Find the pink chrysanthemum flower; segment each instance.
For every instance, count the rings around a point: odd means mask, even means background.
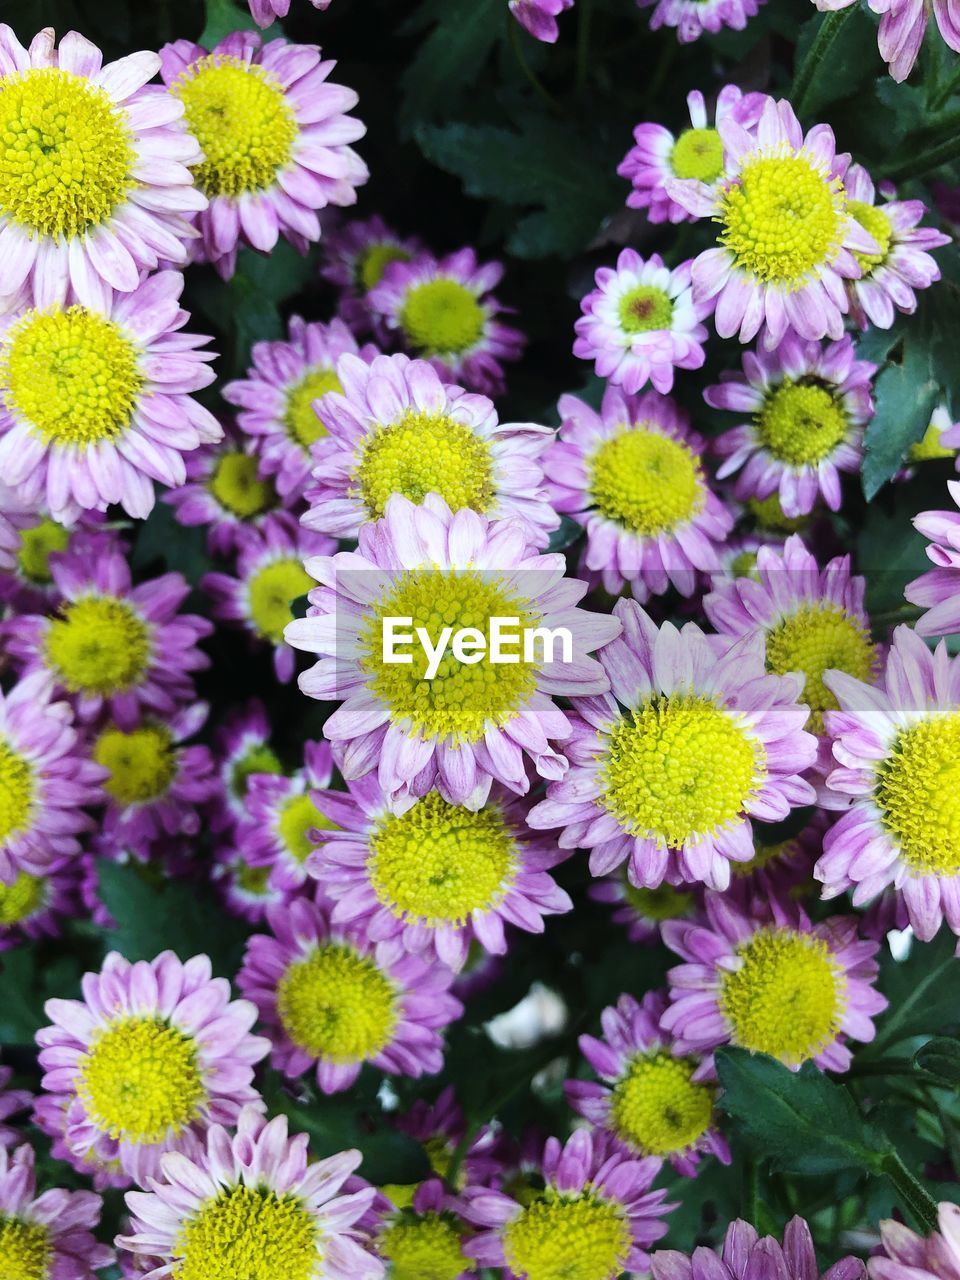
[[[490,399],[445,382],[430,364],[398,355],[377,357],[370,363],[347,355],[337,364],[338,390],[324,398],[320,406],[323,436],[313,447],[315,486],[306,493],[311,508],[302,521],[308,527],[342,539],[355,538],[364,523],[383,517],[389,497],[396,493],[419,504],[428,493],[439,494],[454,511],[467,507],[493,520],[512,519],[521,523],[530,543],[543,548],[560,522],[547,500],[541,460],[554,435],[550,428],[531,423],[501,423]]]
[[[265,475],[262,462],[256,457],[252,441],[227,428],[223,440],[215,445],[202,447],[185,457],[186,481],[179,487],[163,495],[163,501],[172,508],[178,522],[187,527],[205,527],[207,547],[213,555],[229,556],[237,551],[242,529],[261,529],[268,515],[281,504],[273,481]]]
[[[377,353],[370,345],[361,352],[355,338],[343,322],[335,319],[328,324],[305,322],[295,315],[289,322],[289,341],[257,342],[251,352],[252,365],[245,379],[228,383],[221,392],[226,400],[240,409],[236,419],[241,430],[252,438],[263,476],[275,477],[276,490],[288,503],[302,497],[315,463],[310,446],[328,433],[314,406],[329,392],[343,390],[335,367],[340,357],[346,353],[370,359]]]
[[[5,166],[0,184],[0,295],[8,297],[23,289],[40,311],[75,303],[94,310],[109,307],[112,291],[128,293],[139,289],[143,273],[155,270],[161,261],[182,265],[187,259],[184,242],[194,235],[187,219],[206,205],[203,195],[194,188],[189,169],[200,157],[197,141],[184,130],[183,108],[149,83],[161,67],[157,53],[139,52],[104,66],[101,51],[76,31],[68,32],[56,49],[54,29],[45,27],[25,49],[7,24],[0,24],[0,135],[20,137],[16,163]]]
[[[13,1076],[12,1068],[0,1066],[0,1147],[12,1147],[23,1138],[17,1127],[7,1123],[10,1118],[27,1109],[31,1104],[33,1096],[29,1091],[7,1088]]]
[[[43,876],[54,864],[79,852],[78,834],[91,828],[92,822],[82,809],[100,800],[102,771],[87,759],[73,725],[71,709],[64,701],[51,701],[51,682],[43,672],[21,677],[6,694],[0,688],[0,885],[16,886],[20,875]]]
[[[566,1081],[566,1096],[574,1109],[597,1127],[607,1132],[634,1158],[654,1157],[668,1161],[684,1176],[696,1176],[701,1155],[712,1154],[728,1165],[731,1158],[728,1144],[714,1126],[715,1078],[712,1060],[676,1053],[669,1037],[658,1026],[668,1004],[662,992],[650,991],[640,1003],[627,994],[601,1013],[602,1040],[585,1034],[579,1037],[580,1052],[604,1083],[577,1079]]]
[[[760,1238],[755,1227],[740,1218],[728,1225],[721,1248],[713,1252],[705,1247],[697,1247],[690,1256],[673,1250],[663,1250],[652,1253],[651,1264],[652,1280],[741,1280],[760,1275],[777,1276],[784,1280],[840,1280],[865,1280],[866,1269],[861,1259],[850,1256],[842,1258],[821,1275],[810,1230],[804,1218],[794,1217],[786,1224],[782,1244],[770,1235]]]
[[[128,1176],[143,1185],[145,1178],[158,1176],[162,1152],[190,1148],[210,1124],[233,1124],[247,1102],[263,1107],[253,1086],[253,1068],[269,1051],[269,1041],[251,1034],[257,1011],[247,1000],[232,1001],[229,982],[212,976],[209,957],[198,955],[184,964],[170,951],[149,962],[130,963],[117,953],[107,955],[101,971],[84,975],[82,1001],[53,999],[44,1006],[52,1025],[37,1032],[44,1090],[63,1105],[63,1139],[81,1168],[88,1153],[101,1161],[117,1160]]]
[[[879,967],[874,957],[880,943],[860,938],[857,917],[834,917],[813,925],[799,906],[770,899],[763,915],[746,912],[726,895],[707,894],[703,922],[668,921],[663,928],[664,942],[686,962],[668,972],[671,1005],[660,1022],[664,1031],[673,1034],[678,1052],[708,1054],[725,1043],[768,1054],[795,1070],[811,1059],[822,1069],[847,1071],[852,1055],[846,1040],[871,1041],[875,1033],[873,1018],[887,1007],[887,999],[873,988]]]
[[[599,697],[574,697],[573,735],[565,746],[572,768],[531,812],[528,821],[537,829],[562,827],[561,847],[590,849],[590,873],[603,876],[628,859],[630,882],[640,887],[699,882],[721,891],[729,885],[731,861],[747,862],[754,854],[752,820],[780,821],[795,807],[813,802],[814,790],[800,775],[815,761],[816,739],[802,730],[809,710],[798,702],[803,676],[766,674],[760,633],[735,641],[707,635],[691,622],[678,631],[670,622],[659,628],[637,604],[621,600],[613,611],[623,624],[624,632],[597,655],[611,682],[611,692]]]
[[[378,1194],[374,1207],[375,1217],[370,1226],[373,1247],[386,1264],[388,1275],[398,1280],[432,1277],[442,1280],[469,1280],[477,1275],[474,1263],[465,1251],[465,1239],[472,1228],[461,1217],[459,1199],[449,1191],[441,1178],[435,1177],[414,1185],[404,1186],[390,1185]]]
[[[739,31],[745,28],[749,19],[757,14],[765,0],[637,0],[638,7],[643,8],[656,5],[649,24],[653,31],[661,28],[676,29],[679,43],[692,43],[705,33],[715,34],[725,28]]]
[[[271,25],[276,19],[286,17],[289,12],[290,0],[249,0],[250,13],[261,28],[265,28]],[[309,0],[315,9],[324,10],[329,7],[331,0]]]
[[[924,636],[954,635],[960,632],[960,511],[925,511],[914,517],[913,522],[918,531],[931,541],[925,552],[935,566],[909,583],[904,591],[905,599],[926,611],[916,624],[917,633]],[[947,488],[955,503],[960,507],[960,481],[949,481]]]
[[[100,1196],[90,1191],[69,1191],[55,1187],[37,1196],[34,1151],[24,1144],[12,1152],[0,1148],[0,1238],[2,1242],[4,1267],[11,1276],[42,1276],[44,1280],[96,1280],[95,1274],[112,1263],[114,1255],[111,1249],[98,1243],[94,1234],[100,1222],[102,1202]]]
[[[689,429],[688,416],[673,401],[650,391],[640,399],[624,396],[617,388],[606,389],[599,413],[574,395],[560,397],[561,429],[544,460],[551,502],[558,511],[571,515],[588,532],[582,565],[600,576],[605,590],[617,596],[627,583],[641,603],[674,587],[684,596],[692,596],[703,574],[719,571],[719,549],[735,523],[732,511],[712,492],[700,460],[706,443]]]
[[[711,126],[703,94],[697,89],[687,95],[690,126],[676,136],[659,122],[644,122],[634,128],[635,143],[617,169],[618,174],[631,182],[633,188],[625,201],[630,207],[646,209],[650,223],[678,223],[691,220],[693,215],[670,197],[666,189],[667,179],[695,180],[712,187],[719,184],[723,171],[723,144],[717,129]],[[732,113],[745,128],[755,124],[763,104],[763,95],[758,93],[744,94],[737,85],[725,85],[718,93],[714,120],[718,121]]]
[[[211,634],[213,625],[202,617],[177,612],[191,590],[180,573],[168,573],[133,586],[129,563],[119,550],[106,549],[94,558],[79,551],[51,557],[51,572],[64,601],[53,617],[30,615],[11,619],[5,624],[10,653],[24,664],[26,672],[45,670],[58,688],[66,691],[83,721],[93,720],[106,710],[123,728],[135,727],[141,711],[167,716],[195,696],[190,672],[206,668],[210,661],[197,647],[199,640]]]
[[[238,852],[249,866],[269,868],[268,885],[288,895],[301,889],[308,877],[308,863],[317,845],[314,833],[332,825],[323,812],[323,795],[318,793],[329,786],[332,778],[332,755],[329,743],[307,741],[303,749],[303,767],[290,776],[275,772],[253,773],[248,776],[245,803],[246,815],[237,828],[235,842]]]
[[[400,236],[377,215],[365,220],[351,219],[324,229],[320,275],[339,289],[338,313],[355,335],[372,330],[379,341],[386,336],[383,327],[368,305],[368,293],[379,283],[386,268],[392,262],[408,262],[426,250],[420,238]]]
[[[351,1088],[365,1062],[384,1072],[414,1076],[439,1072],[444,1057],[440,1030],[462,1014],[462,1005],[448,992],[453,974],[444,965],[405,953],[394,945],[372,943],[365,935],[333,929],[319,906],[301,897],[284,907],[268,909],[267,917],[273,936],[255,935],[250,939],[237,985],[256,1005],[273,1041],[272,1065],[292,1079],[314,1069],[317,1083],[325,1095]]]
[[[694,888],[678,889],[665,882],[654,889],[638,888],[630,883],[627,866],[623,865],[608,875],[593,881],[588,888],[588,895],[591,899],[613,907],[612,918],[613,922],[624,927],[631,942],[649,946],[659,943],[663,921],[689,916],[696,910],[699,896]]]
[[[874,412],[871,381],[877,365],[856,358],[856,350],[849,335],[825,345],[788,335],[774,351],[744,352],[743,373],[731,372],[725,381],[706,389],[703,396],[711,407],[751,415],[751,420],[719,436],[714,446],[723,459],[717,475],[720,480],[739,472],[734,491],[738,500],[766,499],[776,493],[785,516],[792,518],[809,514],[821,496],[831,510],[839,510],[842,500],[840,473],[860,470],[864,427]]]
[[[209,1129],[203,1146],[187,1154],[175,1153],[164,1156],[149,1193],[129,1192],[126,1200],[132,1216],[130,1234],[118,1238],[118,1246],[134,1255],[142,1280],[167,1280],[172,1275],[275,1277],[281,1280],[381,1280],[384,1266],[357,1241],[356,1223],[367,1211],[375,1195],[374,1188],[362,1186],[350,1193],[345,1186],[362,1159],[355,1149],[310,1164],[307,1134],[289,1136],[286,1116],[279,1116],[268,1123],[254,1108],[243,1109],[234,1135],[218,1123]]]
[[[483,1267],[500,1268],[504,1280],[524,1280],[528,1277],[561,1273],[573,1255],[581,1276],[593,1280],[610,1280],[624,1272],[646,1272],[649,1267],[649,1246],[668,1232],[664,1216],[676,1206],[665,1204],[666,1190],[649,1190],[663,1162],[654,1158],[632,1159],[605,1133],[580,1129],[563,1145],[553,1136],[546,1141],[542,1161],[543,1189],[524,1196],[522,1203],[502,1191],[485,1188],[468,1188],[462,1198],[464,1216],[481,1230],[466,1244],[466,1251]]]
[[[467,1133],[467,1122],[463,1111],[457,1101],[453,1086],[446,1086],[432,1103],[420,1098],[416,1100],[407,1112],[397,1118],[397,1128],[422,1144],[435,1176],[449,1182],[451,1163]],[[503,1171],[503,1162],[497,1150],[502,1138],[492,1127],[484,1125],[472,1134],[461,1159],[455,1181],[458,1190],[467,1185],[488,1184]]]
[[[195,702],[165,719],[145,719],[129,730],[108,722],[92,737],[91,758],[107,772],[102,786],[107,796],[107,806],[94,842],[99,853],[116,859],[129,854],[146,861],[159,843],[180,836],[196,837],[202,827],[199,809],[217,793],[214,757],[207,746],[186,741],[200,731],[207,719],[209,709],[206,703]]]
[[[823,713],[838,707],[837,699],[824,683],[824,673],[834,668],[862,680],[873,681],[879,669],[879,652],[871,637],[870,620],[864,608],[865,578],[852,574],[850,555],[833,558],[821,571],[816,558],[807,549],[799,535],[790,536],[780,551],[764,546],[757,551],[755,577],[743,577],[716,585],[702,603],[709,622],[722,634],[739,637],[761,631],[765,640],[767,669],[773,673],[801,672],[805,678],[802,696],[811,711],[810,731],[823,734]]]
[[[849,157],[837,154],[833,131],[820,124],[804,135],[790,103],[767,97],[755,127],[747,129],[730,113],[716,124],[724,146],[724,173],[718,185],[672,177],[666,184],[669,196],[696,217],[710,218],[719,224],[717,246],[701,253],[692,266],[694,301],[716,305],[714,321],[718,335],[749,342],[762,330],[766,347],[776,346],[790,329],[805,339],[841,338],[848,301],[844,281],[862,274],[854,253],[875,254],[880,246],[849,213],[843,182]],[[677,0],[700,11],[705,7],[696,0]]]
[[[81,873],[78,859],[72,855],[58,858],[41,872],[18,871],[11,885],[0,882],[0,952],[21,946],[25,940],[60,936],[62,922],[82,915],[80,901]],[[3,1097],[0,1093],[0,1113],[2,1113]]]
[[[911,926],[922,941],[931,940],[946,917],[949,927],[960,936],[960,814],[957,807],[956,765],[960,755],[960,657],[950,658],[943,641],[933,653],[912,629],[897,627],[883,674],[876,688],[841,672],[830,672],[825,681],[837,697],[841,709],[825,715],[835,766],[827,775],[819,800],[825,807],[844,811],[824,839],[824,853],[814,873],[824,886],[824,897],[833,897],[852,887],[854,906],[865,904],[891,884],[906,901]]]
[[[503,362],[519,360],[527,340],[521,331],[503,323],[499,317],[509,313],[491,293],[505,273],[500,262],[478,263],[474,250],[465,248],[438,260],[423,252],[409,262],[395,261],[386,266],[378,284],[368,293],[368,304],[390,333],[414,356],[429,361],[443,378],[455,381],[472,390],[493,396],[501,394],[505,386]]]
[[[608,683],[601,666],[587,655],[620,632],[617,619],[577,609],[586,584],[566,578],[563,555],[538,555],[528,547],[523,527],[514,521],[490,521],[465,508],[454,514],[443,500],[430,493],[421,507],[396,494],[388,500],[384,519],[360,529],[358,552],[315,557],[306,563],[320,586],[311,591],[309,614],[286,627],[287,642],[321,657],[299,680],[307,696],[343,703],[326,721],[324,732],[340,753],[337,761],[344,777],[353,781],[376,769],[380,785],[395,803],[426,794],[436,785],[449,803],[481,808],[495,779],[518,795],[530,790],[525,760],[530,759],[541,777],[561,777],[567,762],[553,744],[569,735],[569,720],[552,699],[557,695],[603,693]],[[385,618],[406,618],[425,632],[435,653],[442,634],[440,619],[455,632],[471,627],[486,637],[495,618],[516,618],[528,641],[531,631],[564,627],[570,637],[569,652],[546,655],[546,648],[531,644],[517,663],[492,664],[490,652],[463,662],[448,651],[430,680],[423,646],[405,664],[384,662]]]
[[[270,868],[262,866],[252,867],[232,842],[222,844],[215,852],[215,862],[211,869],[211,877],[231,914],[252,924],[263,925],[269,907],[286,903],[291,895],[273,887],[270,882]]]
[[[13,562],[6,571],[0,571],[0,601],[7,603],[19,614],[52,613],[62,600],[52,573],[50,556],[66,552],[95,556],[126,548],[115,529],[104,527],[102,513],[88,513],[69,529],[35,509],[31,517],[22,519],[15,517],[19,542]],[[4,499],[0,493],[0,506]]]
[[[880,1222],[882,1252],[872,1255],[867,1264],[870,1280],[956,1280],[960,1275],[960,1205],[945,1201],[938,1205],[938,1230],[933,1230],[928,1237],[920,1237],[902,1223],[891,1219]]]
[[[315,798],[333,830],[321,835],[319,846],[309,859],[308,868],[330,901],[332,923],[363,930],[373,941],[398,940],[406,951],[431,951],[456,972],[464,968],[472,940],[494,955],[506,953],[506,925],[541,934],[545,916],[572,910],[572,901],[547,872],[570,855],[549,839],[531,833],[525,822],[527,804],[500,788],[494,788],[479,811],[448,802],[435,790],[396,814],[372,773],[350,785],[349,794],[332,791]]]
[[[560,34],[556,16],[574,6],[574,0],[509,0],[509,10],[525,30],[536,39],[548,43],[556,43]]]
[[[272,728],[266,707],[259,699],[250,699],[243,707],[234,709],[221,716],[215,732],[215,750],[219,788],[212,823],[213,829],[218,832],[231,829],[247,816],[246,799],[251,777],[256,774],[279,774],[283,772],[281,761],[271,744]]]
[[[253,640],[272,647],[274,668],[278,679],[285,683],[293,677],[296,663],[295,655],[284,642],[284,628],[292,619],[292,603],[310,590],[315,583],[303,566],[304,556],[323,556],[332,551],[335,545],[331,539],[301,528],[295,518],[287,513],[274,513],[267,517],[260,529],[246,528],[237,535],[239,548],[235,575],[214,572],[204,575],[201,586],[212,598],[211,611],[216,618],[241,626],[249,632]]]
[[[184,276],[161,270],[128,293],[116,295],[101,309],[55,304],[42,309],[17,307],[0,320],[0,472],[24,500],[47,509],[55,520],[71,524],[83,510],[104,511],[115,502],[134,518],[145,518],[155,505],[154,481],[176,487],[186,479],[184,455],[223,436],[219,423],[191,394],[210,384],[215,376],[209,365],[214,353],[200,350],[207,337],[179,332],[190,318],[179,306]]]
[[[890,74],[895,81],[901,82],[907,78],[912,70],[924,39],[931,13],[944,42],[955,52],[960,51],[960,17],[952,0],[869,0],[869,8],[881,17],[878,35],[878,45],[881,57],[888,65]],[[817,8],[823,11],[833,11],[845,8],[854,0],[815,0]]]
[[[711,303],[693,304],[689,260],[671,271],[656,253],[644,260],[631,248],[621,250],[615,269],[600,267],[595,274],[596,288],[581,300],[582,316],[575,322],[576,338],[572,351],[580,358],[594,361],[596,374],[632,394],[640,391],[649,383],[662,394],[672,390],[675,368],[689,370],[701,368],[705,360],[703,345],[708,331],[699,321],[711,312]]]
[[[808,824],[796,834],[784,840],[767,843],[756,842],[754,855],[749,862],[732,864],[732,877],[727,896],[748,914],[762,913],[770,899],[804,901],[814,896],[818,888],[813,873],[816,862],[822,852],[824,835],[831,821],[822,810],[817,810]],[[865,936],[876,936],[863,929]]]
[[[160,49],[161,75],[172,98],[183,104],[187,124],[200,144],[204,159],[191,165],[193,179],[210,203],[199,215],[200,256],[213,263],[224,278],[232,276],[241,243],[268,254],[282,235],[302,252],[321,235],[318,211],[328,205],[353,205],[357,187],[368,179],[367,167],[349,144],[364,136],[365,125],[346,114],[359,100],[354,90],[326,81],[336,62],[322,59],[319,46],[292,44],[279,38],[264,44],[257,33],[237,30],[220,41],[211,52],[188,40],[179,40]]]

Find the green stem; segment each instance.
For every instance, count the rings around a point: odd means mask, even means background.
[[[908,1209],[926,1234],[935,1229],[937,1225],[937,1203],[907,1167],[897,1152],[891,1151],[884,1158],[882,1168],[893,1184],[902,1205]]]
[[[808,94],[817,71],[829,48],[843,26],[854,13],[856,6],[852,5],[846,8],[826,14],[806,55],[796,72],[790,96],[797,115],[802,116]]]
[[[530,66],[522,49],[519,24],[507,9],[506,14],[508,41],[516,61],[522,73],[538,95],[553,112],[561,112],[560,105],[556,98],[547,90]]]
[[[924,175],[959,157],[960,157],[960,135],[955,131],[941,142],[902,161],[888,166],[881,166],[878,171],[879,176],[898,182],[911,177]]]
[[[932,97],[929,108],[932,111],[936,111],[943,107],[949,98],[960,86],[960,65],[948,77],[943,85],[939,87]]]

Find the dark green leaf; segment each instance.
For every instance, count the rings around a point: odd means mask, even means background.
[[[957,1026],[960,1021],[960,963],[954,955],[956,940],[948,928],[942,927],[936,939],[929,943],[914,942],[906,961],[898,962],[888,959],[882,967],[879,987],[889,999],[890,1006],[879,1022],[875,1041],[859,1054],[871,1058],[915,1035],[937,1033]]]
[[[197,42],[205,48],[209,49],[235,30],[256,28],[256,24],[251,16],[248,5],[238,6],[235,0],[206,0],[206,25]],[[265,39],[269,37],[265,32]]]
[[[940,393],[939,385],[933,373],[929,351],[923,344],[909,341],[904,344],[902,363],[889,365],[877,376],[874,387],[876,412],[866,431],[862,479],[864,492],[868,500],[873,498],[901,466],[911,446],[921,439],[928,426]]]
[[[913,1054],[913,1060],[920,1069],[951,1084],[960,1084],[960,1040],[954,1040],[947,1036],[935,1036]]]
[[[464,92],[476,83],[504,29],[504,8],[502,0],[446,0],[436,13],[436,25],[405,70],[401,79],[402,106],[399,120],[408,133],[416,123],[438,116],[449,118],[451,108]],[[436,12],[431,0],[430,13]]]

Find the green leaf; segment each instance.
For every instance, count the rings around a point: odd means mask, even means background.
[[[867,500],[872,499],[901,466],[911,446],[921,439],[928,426],[940,393],[940,387],[933,371],[929,351],[923,344],[911,341],[905,343],[901,362],[889,364],[876,378],[874,386],[876,412],[866,431],[862,481]]]
[[[960,1041],[949,1037],[934,1037],[918,1050],[914,1056],[914,1064],[923,1071],[933,1075],[951,1084],[960,1084]]]
[[[197,42],[209,50],[226,36],[237,30],[257,28],[247,5],[240,7],[232,0],[206,0],[206,25]],[[270,33],[277,34],[273,26],[264,33],[265,39],[270,38]]]
[[[480,77],[493,49],[503,35],[504,0],[446,0],[438,10],[431,0],[424,8],[437,21],[430,35],[422,41],[414,58],[405,69],[401,78],[402,103],[400,121],[403,131],[409,135],[416,123],[438,115],[449,118],[451,107]]]
[[[890,1006],[879,1022],[875,1041],[858,1052],[858,1060],[862,1057],[875,1058],[888,1049],[915,1035],[937,1033],[957,1026],[960,1021],[960,963],[954,955],[956,939],[945,925],[931,943],[915,942],[906,960],[899,963],[889,958],[883,965],[878,986],[888,998]]]

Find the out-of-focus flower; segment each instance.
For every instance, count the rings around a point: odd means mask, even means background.
[[[574,6],[574,0],[509,0],[509,9],[518,22],[536,39],[549,43],[555,43],[560,35],[556,16]]]
[[[935,566],[908,584],[903,593],[908,601],[924,609],[926,613],[915,623],[918,634],[925,636],[951,635],[960,632],[960,511],[927,511],[916,515],[913,522],[918,531],[931,541],[925,552]],[[960,481],[948,481],[948,490],[955,503],[960,507]]]
[[[714,34],[723,29],[743,30],[750,18],[756,15],[765,0],[636,0],[639,8],[655,6],[650,22],[651,29],[656,30],[662,27],[676,29],[678,40],[682,43],[690,43],[696,40],[705,32]]]
[[[379,342],[386,336],[386,330],[369,306],[368,294],[380,281],[386,267],[393,262],[408,262],[426,250],[418,237],[401,237],[378,216],[364,220],[352,218],[325,229],[321,244],[322,260],[320,275],[339,289],[338,313],[355,335],[372,331]]]
[[[333,774],[330,743],[308,741],[303,748],[304,765],[291,776],[272,771],[248,774],[244,817],[238,825],[235,840],[238,851],[248,866],[268,868],[268,886],[288,895],[301,889],[307,879],[309,862],[317,844],[313,836],[314,830],[327,829],[332,825],[315,801],[321,799],[320,792],[329,786]]]

